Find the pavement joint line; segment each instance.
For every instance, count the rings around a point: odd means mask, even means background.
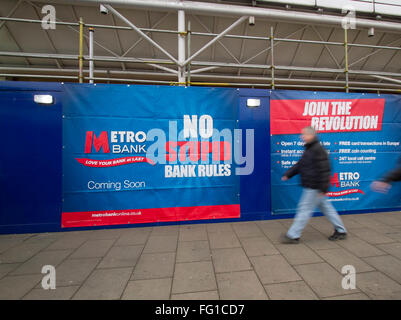
[[[23,264],[31,260],[38,254],[44,252],[72,250],[69,254],[56,265],[62,264],[65,260],[72,259],[89,259],[89,257],[77,258],[72,258],[70,257],[86,243],[91,240],[114,240],[112,244],[105,254],[99,258],[99,261],[95,267],[81,284],[59,286],[62,287],[77,287],[77,290],[71,298],[72,299],[85,283],[95,270],[102,269],[112,269],[127,268],[125,267],[114,267],[98,268],[98,267],[102,260],[109,252],[112,248],[117,247],[132,246],[130,245],[115,245],[124,233],[124,232],[114,239],[94,239],[86,238],[81,245],[76,248],[68,249],[56,249],[54,250],[48,249],[53,243],[59,239],[62,239],[65,235],[55,238],[37,252],[31,257],[22,262],[14,263],[11,262],[5,263],[10,265],[15,264],[16,266],[11,270],[6,272],[0,279],[7,277],[15,277],[27,275],[35,275],[38,273],[15,275],[9,275]],[[352,233],[352,237],[359,239],[363,243],[375,248],[383,253],[360,257],[342,245],[341,241],[339,241],[339,248],[328,248],[314,249],[307,242],[303,242],[307,247],[323,259],[323,262],[318,262],[321,263],[325,263],[340,273],[338,270],[319,254],[325,251],[339,249],[345,250],[353,256],[361,260],[374,269],[369,271],[357,272],[357,274],[362,274],[376,272],[392,280],[396,283],[400,284],[400,282],[394,279],[389,275],[370,265],[366,260],[366,258],[388,256],[400,261],[401,259],[388,252],[383,252],[379,245],[396,244],[401,242],[401,241],[394,239],[390,242],[382,243],[370,243],[356,235]],[[279,252],[275,254],[266,254],[250,257],[273,256],[279,254],[283,257],[292,268],[295,266],[309,265],[319,263],[292,264],[286,258],[276,247],[279,243],[276,243],[270,239],[258,223],[255,223],[262,232],[262,234],[257,236],[251,236],[239,237],[232,224],[233,223],[229,223],[228,229],[222,231],[233,232],[240,244],[239,246],[227,248],[218,248],[212,249],[217,251],[225,249],[242,248],[249,261],[250,258],[244,249],[243,242],[244,239],[263,237],[272,243],[273,247]],[[153,232],[148,232],[145,243],[141,244],[142,248],[134,267],[130,266],[132,270],[131,274],[123,291],[122,294],[125,292],[127,284],[131,281],[136,281],[131,279],[140,258],[144,254],[151,254],[154,252],[145,253],[143,252]],[[216,277],[216,274],[241,272],[253,270],[256,274],[260,282],[264,286],[254,269],[253,263],[250,263],[253,269],[242,270],[227,272],[221,272],[217,273],[215,270],[213,258],[211,256],[211,261],[215,278],[217,293],[220,299],[220,293]],[[181,262],[177,262],[178,245],[182,242],[204,241],[206,240],[179,240],[179,233],[178,235],[176,245],[174,271],[172,281],[173,281],[175,273],[175,268],[177,263],[187,263],[200,262],[203,260],[198,260]],[[33,239],[39,235],[37,234],[33,234],[21,241],[17,242],[5,250],[6,251],[18,246],[25,242]],[[210,234],[220,232],[217,230],[211,233],[206,227],[207,238],[210,253],[212,251],[210,244]],[[311,231],[325,236],[324,232],[318,229],[312,225],[311,227],[316,231]],[[396,234],[400,232],[391,232],[389,233],[376,231],[379,235]],[[37,283],[35,286],[24,295],[23,295],[21,299],[31,292],[33,290],[37,289]],[[350,228],[350,230],[355,229],[375,229],[371,227],[363,227],[357,228]],[[357,286],[359,291],[371,298],[367,293],[362,290]],[[300,275],[300,280],[296,281],[302,281],[309,287],[310,287]],[[357,215],[356,217],[352,217],[355,222],[359,221]],[[193,293],[205,291],[205,290],[198,291],[186,292],[184,293]],[[281,223],[283,219],[278,220],[281,226],[286,227]],[[161,253],[172,253],[172,251],[167,252],[156,252],[156,254]],[[295,281],[285,281],[279,283],[297,282]],[[311,288],[310,289],[320,298],[322,298]],[[170,295],[170,300],[172,296],[172,288],[171,286]],[[343,294],[346,295],[357,294],[356,293]],[[335,296],[329,296],[324,298],[337,297]],[[95,232],[99,230],[94,230],[91,232]],[[165,277],[159,279],[166,279]],[[131,228],[125,228],[128,230]],[[387,224],[383,226],[388,226]]]
[[[372,266],[365,260],[363,261],[376,270],[377,271],[380,272],[388,277],[392,280],[401,285],[401,281],[395,280],[397,279],[392,278],[392,276],[391,276],[385,272],[378,269]],[[380,257],[388,256],[393,257],[392,255],[388,254],[387,255],[379,256]],[[398,260],[400,259],[395,258]]]
[[[216,276],[216,271],[214,263],[212,254],[212,250],[210,242],[210,235],[206,227],[207,238],[209,249],[209,253],[213,270],[215,282],[217,295],[218,295],[218,300],[221,300],[220,290],[218,284]],[[232,225],[231,228],[232,230]],[[234,233],[234,230],[233,231]]]
[[[239,240],[241,247],[245,254],[249,262],[252,269],[252,270],[256,276],[264,291],[269,301],[271,298],[268,293],[264,285],[254,267],[254,265],[251,260],[246,251],[243,247],[243,245],[241,241]],[[278,251],[278,249],[272,244],[274,248]],[[235,231],[234,229],[234,233],[237,235]],[[258,228],[260,227],[256,224]],[[264,234],[262,229],[262,234]]]
[[[142,256],[144,250],[147,244],[151,234],[153,231],[153,226],[151,232],[148,233],[147,236],[145,243],[142,248],[142,249],[139,254],[134,266],[133,265],[132,271],[128,278],[128,280],[120,296],[120,300],[121,300],[127,288],[129,282],[130,282],[133,275],[135,271],[137,265],[139,261]]]
[[[375,270],[371,271],[361,272],[362,273],[372,273],[374,272],[379,273],[384,276],[388,278],[398,284],[400,284],[399,282],[395,280],[385,273],[379,270]],[[370,295],[357,286],[356,286],[359,290],[370,298]]]
[[[92,259],[99,259],[98,263],[95,266],[92,270],[87,276],[81,283],[79,286],[79,287],[70,298],[70,300],[74,300],[73,299],[76,295],[79,292],[86,282],[95,271],[103,259],[109,252],[112,249],[113,245],[119,238],[115,239],[102,239],[105,240],[114,240],[112,244],[105,254],[101,257],[100,258],[96,257]],[[85,243],[90,240],[88,239],[88,240],[83,243]],[[93,239],[89,239],[91,240],[93,240]],[[78,250],[78,249],[79,248],[75,249]]]
[[[306,243],[305,243],[310,249],[321,257],[328,265],[332,267],[338,272],[332,265],[327,262],[327,260],[322,257],[317,251],[320,250],[331,250],[329,249],[316,249],[316,250],[311,247]],[[359,257],[357,256],[352,252],[343,246],[341,244],[341,240],[335,242],[341,245],[339,246],[353,256],[355,256],[360,259],[362,259],[362,257]],[[353,233],[353,237],[355,237],[364,242],[374,247],[380,251],[383,251],[376,247],[376,245],[368,243],[368,242],[360,238],[354,234]],[[321,231],[317,229],[312,225],[311,225],[317,232],[323,235],[324,235]],[[376,270],[379,271],[365,261],[364,262],[366,263],[371,267]],[[366,294],[366,293],[357,286],[358,290]],[[382,255],[374,255],[373,257],[377,256],[381,256],[386,255],[384,254]],[[317,296],[321,298],[323,298],[319,296],[319,295]],[[373,271],[369,271],[367,272],[371,272]],[[341,272],[339,272],[342,276]],[[333,248],[332,248],[330,249],[335,249]]]
[[[176,243],[175,256],[174,261],[173,272],[171,280],[170,291],[169,296],[169,300],[172,300],[172,292],[174,280],[175,272],[177,263],[178,249],[180,234],[180,227],[178,230],[178,234]]]
[[[71,250],[70,254],[68,255],[57,264],[57,266],[61,265],[64,261],[68,259],[74,252],[76,250],[72,249],[63,249],[66,250]],[[43,277],[35,284],[35,286],[25,294],[19,298],[21,300],[36,288],[38,284],[42,281]],[[14,271],[25,263],[30,260],[29,258],[28,260],[20,264],[17,268],[12,271]],[[44,250],[37,252],[33,257],[32,255],[31,259],[39,253],[40,252],[45,252],[47,251],[45,250]],[[22,274],[25,275],[37,275],[37,273],[32,273],[34,274]],[[54,266],[56,270],[56,275],[57,273],[57,268],[58,267]],[[54,243],[51,243],[47,248]],[[16,276],[23,276],[21,275],[13,275]],[[53,251],[51,250],[47,250],[49,252]],[[7,274],[9,275],[7,276],[13,276],[11,275]]]

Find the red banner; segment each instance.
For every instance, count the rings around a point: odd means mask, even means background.
[[[336,192],[330,192],[326,193],[326,196],[329,197],[337,197],[346,195],[356,193],[366,194],[361,190],[359,189],[347,189],[349,190],[345,190]]]
[[[240,218],[240,204],[236,205],[223,205],[207,206],[185,207],[156,208],[146,209],[118,210],[93,211],[85,212],[62,212],[62,228],[73,227],[95,226],[144,223],[178,221],[214,219]]]
[[[271,100],[270,104],[271,114],[271,134],[300,134],[303,127],[312,126],[319,132],[345,132],[368,131],[380,131],[382,127],[382,123],[385,99],[330,99],[326,100]]]
[[[107,167],[118,166],[128,164],[146,162],[150,164],[155,165],[154,161],[148,158],[144,157],[134,156],[130,156],[132,157],[126,157],[113,159],[103,160],[99,160],[83,158],[76,158],[76,160],[80,163],[85,166],[92,167]]]

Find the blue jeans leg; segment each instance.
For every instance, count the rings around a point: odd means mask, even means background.
[[[297,207],[297,211],[292,225],[288,231],[287,236],[292,239],[296,239],[301,237],[302,232],[311,216],[314,210],[319,203],[319,191],[314,189],[304,188],[302,194],[302,195]]]
[[[324,196],[320,198],[319,207],[320,210],[327,218],[333,225],[335,229],[336,230],[341,233],[345,233],[347,232],[345,227],[339,215],[334,207],[331,202],[326,199],[328,198]]]

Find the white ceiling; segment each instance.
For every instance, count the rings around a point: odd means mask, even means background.
[[[58,25],[55,30],[44,30],[39,23],[0,22],[0,51],[34,53],[78,54],[79,46],[79,38],[78,27]],[[274,48],[275,65],[315,68],[344,68],[344,47],[299,43],[277,42]],[[94,35],[96,43],[94,49],[94,56],[123,56],[131,58],[151,59],[167,59],[164,54],[144,40],[133,30],[116,30],[96,28]],[[196,57],[195,61],[243,63],[270,65],[270,42],[265,40],[237,39],[225,37]],[[268,37],[273,25],[275,38],[285,38],[344,42],[344,30],[340,28],[294,24],[256,19],[256,26],[249,26],[246,22],[232,30],[230,34]],[[351,47],[349,51],[349,61],[351,70],[382,71],[401,74],[401,51]],[[25,68],[48,68],[47,74],[52,75],[58,74],[75,75],[78,64],[77,60],[37,58],[9,57],[0,55],[0,74],[39,73]],[[99,12],[99,7],[76,4],[72,5],[54,4],[58,21],[77,22],[81,16],[86,24],[114,25],[127,26],[111,14],[104,15]],[[215,75],[223,76],[224,82],[269,83],[270,69],[266,69],[222,67],[192,76],[193,81],[217,81]],[[101,62],[95,61],[95,70],[111,71],[110,76],[115,76],[112,72],[118,70],[132,71],[132,74],[119,74],[118,78],[152,79],[177,81],[176,77],[146,64],[127,62]],[[168,30],[177,30],[177,13],[171,13],[128,9],[117,10],[140,28],[152,28]],[[186,23],[190,19],[192,32],[220,33],[235,21],[235,18],[205,16],[186,14]],[[348,39],[352,43],[401,47],[401,34],[376,32],[374,37],[368,37],[366,30],[348,30]],[[343,80],[345,75],[321,72],[276,70],[276,76],[280,78],[327,80]],[[11,17],[40,20],[43,2],[21,1]],[[177,58],[177,34],[150,32],[149,36]],[[191,35],[191,52],[194,53],[207,43],[212,37]],[[14,0],[0,0],[0,17],[7,17],[18,2]],[[374,83],[379,81],[368,76],[349,75],[351,81],[370,81]],[[84,40],[84,54],[88,55],[88,39]],[[153,74],[133,74],[136,72],[144,72]],[[261,52],[258,56],[248,62],[248,60]],[[88,61],[83,64],[88,69]],[[192,65],[192,70],[200,68]],[[85,27],[85,35],[89,31]],[[242,1],[248,4],[252,1]],[[392,87],[398,87],[394,82]]]

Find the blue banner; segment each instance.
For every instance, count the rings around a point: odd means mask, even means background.
[[[238,94],[236,89],[223,88],[110,85],[86,85],[66,84],[63,105],[63,204],[62,227],[71,227],[152,222],[226,218],[239,217],[239,179],[235,174],[233,155],[233,131],[237,126]]]
[[[400,164],[401,146],[401,97],[397,95],[389,95],[345,93],[284,91],[273,91],[271,95],[271,164],[272,214],[294,214],[302,190],[299,175],[283,183],[281,178],[285,171],[297,162],[300,158],[304,149],[300,134],[302,127],[311,126],[317,130],[320,141],[329,153],[332,175],[328,196],[338,211],[347,211],[397,208],[401,206],[401,185],[395,183],[388,194],[382,194],[371,191],[370,184],[375,180],[382,178],[386,173]]]

